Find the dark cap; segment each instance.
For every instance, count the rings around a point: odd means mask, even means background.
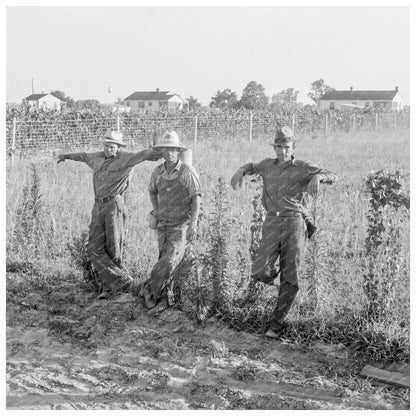
[[[275,139],[273,145],[282,144],[292,143],[293,142],[292,138],[294,134],[293,133],[293,132],[289,127],[285,126],[277,131],[275,137]]]

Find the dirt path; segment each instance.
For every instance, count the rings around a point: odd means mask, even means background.
[[[16,275],[8,275],[7,284],[7,409],[294,409],[409,409],[408,395],[400,389],[373,384],[355,375],[354,363],[345,349],[320,345],[307,349],[287,343],[266,339],[261,335],[232,331],[219,322],[212,321],[204,328],[195,325],[180,311],[166,310],[157,317],[147,314],[135,297],[127,293],[109,301],[93,301],[93,295],[79,287],[76,282],[59,283],[54,286],[39,287]]]

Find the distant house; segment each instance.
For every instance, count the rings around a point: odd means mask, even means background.
[[[139,111],[157,109],[164,109],[169,110],[182,109],[186,102],[185,100],[181,98],[178,94],[172,93],[168,91],[160,91],[158,88],[154,91],[141,91],[135,92],[126,98],[124,100],[124,104],[128,107],[130,107],[132,111]]]
[[[320,108],[333,110],[347,108],[377,108],[387,110],[392,110],[401,111],[403,108],[403,102],[402,97],[397,87],[393,90],[375,91],[377,90],[353,90],[352,86],[350,90],[344,91],[335,90],[326,92],[321,98],[319,103]]]
[[[64,103],[58,98],[48,93],[42,93],[40,94],[33,94],[25,98],[24,101],[31,107],[39,109],[43,108],[44,109],[50,109],[61,110]]]

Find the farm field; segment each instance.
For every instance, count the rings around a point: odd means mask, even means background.
[[[221,294],[230,306],[219,305],[207,315],[203,326],[193,319],[194,300],[188,300],[155,316],[144,312],[134,289],[110,301],[98,301],[91,285],[85,280],[76,260],[81,236],[87,231],[93,200],[91,172],[87,166],[70,161],[57,165],[56,159],[44,157],[19,161],[7,171],[7,409],[409,409],[409,390],[390,386],[361,378],[358,374],[364,364],[405,366],[409,359],[409,217],[404,208],[386,210],[386,240],[378,257],[375,272],[393,277],[394,284],[384,296],[389,314],[370,321],[362,315],[367,301],[363,288],[369,262],[365,252],[368,223],[369,196],[364,186],[369,173],[385,169],[392,173],[400,170],[404,193],[409,193],[409,130],[392,129],[312,138],[306,135],[299,137],[295,155],[337,173],[340,181],[330,186],[322,186],[315,210],[316,221],[319,231],[314,241],[309,241],[297,299],[289,317],[295,326],[283,341],[266,340],[262,335],[277,292],[273,287],[254,296],[250,305],[239,308],[239,300],[249,287],[251,235],[254,200],[260,189],[259,182],[246,179],[241,190],[233,191],[228,185],[232,174],[241,164],[274,156],[269,137],[252,141],[206,141],[198,143],[194,150],[194,166],[199,172],[203,190],[203,214],[199,238],[194,247],[195,253],[223,265],[223,278],[218,287],[207,286],[208,295]],[[125,250],[125,267],[132,272],[137,284],[145,279],[157,257],[155,234],[147,226],[147,213],[152,209],[146,189],[154,163],[146,162],[137,166],[126,199],[129,216]],[[25,201],[35,201],[37,210],[32,223],[23,215],[30,207]],[[203,290],[183,281],[185,296],[191,297]],[[201,278],[208,280],[213,272],[208,263]],[[219,238],[224,243],[222,252],[212,250]]]

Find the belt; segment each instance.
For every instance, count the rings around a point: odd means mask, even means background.
[[[97,198],[96,197],[95,202],[100,203],[105,203],[110,201],[118,197],[120,195],[116,194],[118,195],[109,196],[102,198]]]
[[[270,211],[266,214],[269,216],[276,217],[302,217],[302,213],[294,211],[285,211],[281,212],[277,211]]]

